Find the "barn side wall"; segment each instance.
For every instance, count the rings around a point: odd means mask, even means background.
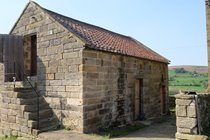
[[[135,81],[138,79],[142,79],[143,83],[143,108],[144,118],[149,119],[153,118],[160,117],[161,113],[161,88],[163,84],[166,88],[166,99],[165,101],[167,105],[167,96],[168,90],[167,88],[168,70],[167,64],[156,62],[125,56],[118,55],[110,53],[94,51],[95,50],[83,50],[83,85],[84,113],[84,132],[92,131],[99,128],[103,128],[121,126],[128,124],[131,124],[134,120],[134,110],[135,106],[134,103]]]

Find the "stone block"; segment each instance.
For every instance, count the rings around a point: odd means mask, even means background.
[[[48,67],[45,69],[45,73],[57,73],[57,66],[59,65],[53,65],[55,66]],[[53,63],[53,60],[50,62]]]
[[[90,125],[94,126],[94,124],[96,124],[100,122],[101,120],[99,117],[95,116],[96,117],[84,120],[84,126],[86,126]]]
[[[2,109],[0,110],[1,114],[7,115],[8,114],[8,110],[6,109]]]
[[[83,53],[83,57],[86,58],[97,58],[97,53],[92,51],[88,51],[84,50]]]
[[[69,68],[69,72],[78,72],[79,70],[79,66],[77,65],[70,65]],[[67,71],[66,70],[66,72],[67,72]]]
[[[47,79],[50,80],[55,80],[55,73],[50,73],[52,74],[47,74]]]
[[[88,72],[97,72],[97,66],[95,66],[83,65],[83,71]]]
[[[73,90],[70,94],[70,97],[73,98],[80,98],[80,94],[81,96],[80,92],[73,92]]]
[[[60,80],[64,79],[64,73],[57,73],[56,72],[55,77],[56,80]]]
[[[8,107],[9,109],[18,110],[22,107],[21,106],[17,104],[9,104]]]
[[[8,111],[8,115],[11,116],[16,116],[18,114],[18,110],[14,110],[10,109]]]
[[[75,58],[79,57],[79,56],[78,52],[70,52],[68,53],[63,53],[63,57],[64,59],[69,58]]]
[[[65,79],[68,80],[75,80],[82,79],[82,73],[76,72],[74,73],[66,73],[65,75]]]
[[[53,91],[55,92],[59,91],[57,92],[62,92],[66,91],[65,86],[53,86]]]
[[[83,104],[83,100],[81,99],[77,99],[67,98],[67,105],[82,105]]]
[[[178,126],[177,131],[177,132],[186,134],[190,134],[191,133],[191,129],[183,128],[179,128]]]
[[[29,132],[29,128],[25,126],[21,126],[20,128],[21,132],[28,134]]]
[[[10,124],[10,128],[13,130],[19,131],[20,129],[20,125],[19,124],[11,123]]]
[[[51,86],[61,86],[62,85],[62,81],[60,80],[51,80],[50,83]]]
[[[16,123],[16,117],[14,116],[8,116],[8,122],[11,123]]]
[[[66,86],[66,91],[74,92],[78,92],[82,91],[82,87],[80,86]]]
[[[176,115],[179,116],[187,116],[187,108],[188,107],[184,106],[177,105],[176,108]]]
[[[82,44],[81,44],[77,42],[72,42],[64,44],[64,50],[70,50],[74,48],[82,48],[83,47]]]
[[[197,122],[196,118],[182,117],[177,117],[177,122],[176,120],[177,125],[176,123],[177,127],[182,128],[191,129],[195,127],[196,127],[197,123]]]
[[[2,102],[5,103],[11,103],[11,98],[4,97],[3,99],[2,97]]]
[[[190,117],[194,118],[198,115],[196,115],[196,110],[195,106],[188,106],[187,109],[187,116]]]
[[[204,135],[196,135],[184,134],[177,132],[176,135],[176,139],[181,140],[208,140],[208,137]]]
[[[29,118],[30,113],[26,112],[24,114],[25,118],[16,117],[16,123],[24,126],[27,126],[27,121]]]
[[[1,114],[1,118],[0,119],[1,121],[5,121],[6,122],[8,118],[8,116],[4,114]]]
[[[52,98],[51,100],[51,104],[55,104],[60,105],[60,98]]]
[[[180,99],[176,99],[176,105],[180,105],[182,106],[186,105],[184,106],[191,105],[189,104],[193,101],[191,100],[186,100]]]

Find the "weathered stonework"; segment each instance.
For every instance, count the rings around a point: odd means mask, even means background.
[[[154,117],[158,117],[161,112],[160,95],[161,84],[168,84],[166,83],[161,83],[162,74],[165,79],[167,79],[167,65],[156,62],[146,60],[142,60],[135,58],[124,56],[118,55],[114,55],[110,53],[100,52],[92,50],[83,50],[83,85],[84,111],[84,115],[85,131],[92,131],[92,129],[96,129],[99,127],[107,127],[124,125],[133,123],[134,117],[133,119],[134,102],[135,80],[139,78],[143,79],[144,105],[143,103],[145,115],[147,119]]]

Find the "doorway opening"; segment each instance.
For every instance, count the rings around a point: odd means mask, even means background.
[[[143,79],[136,79],[135,82],[135,90],[134,105],[134,119],[137,120],[142,120],[144,119],[144,115],[143,111],[144,113],[143,106]]]

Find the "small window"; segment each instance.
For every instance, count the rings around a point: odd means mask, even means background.
[[[31,71],[30,75],[33,76],[37,75],[37,37],[38,36],[35,35],[31,36]]]

